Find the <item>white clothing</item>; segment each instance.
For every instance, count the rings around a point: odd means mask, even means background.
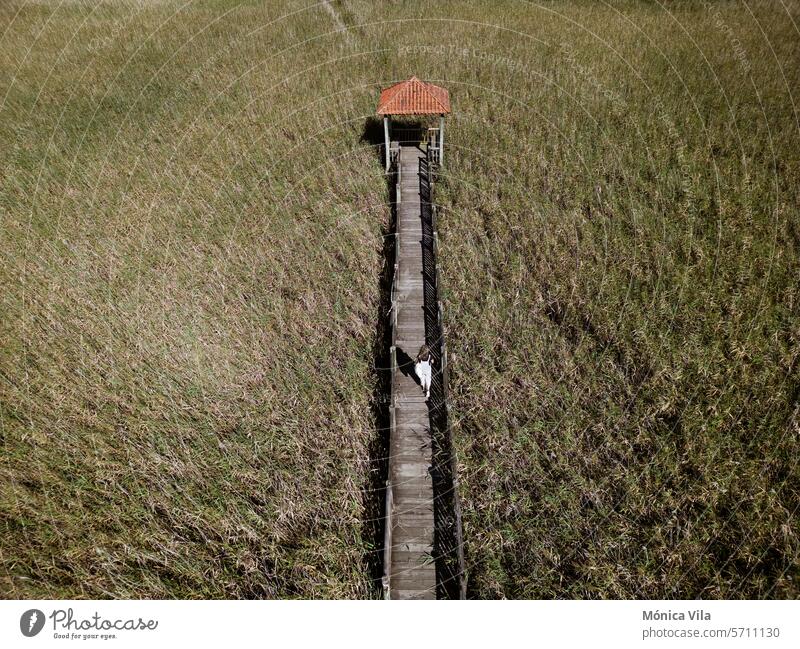
[[[424,361],[418,361],[415,365],[415,372],[419,379],[423,390],[426,394],[426,398],[430,396],[430,389],[432,377],[432,370],[431,359]]]

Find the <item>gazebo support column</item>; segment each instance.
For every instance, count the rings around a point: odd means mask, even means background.
[[[440,115],[439,142],[439,164],[443,166],[444,150],[444,129],[445,119],[444,115]]]
[[[390,168],[390,147],[389,124],[389,115],[384,116],[384,125],[385,147],[385,164],[386,172],[388,172]]]

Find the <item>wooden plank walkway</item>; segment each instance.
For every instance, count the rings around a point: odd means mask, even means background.
[[[423,234],[420,189],[420,160],[426,156],[417,146],[401,146],[399,155],[400,183],[397,193],[397,227],[398,249],[394,307],[396,311],[395,354],[397,365],[394,369],[392,403],[394,410],[394,424],[390,440],[389,477],[391,496],[391,560],[388,578],[390,599],[436,599],[436,569],[433,557],[434,533],[434,499],[431,473],[432,447],[429,411],[422,390],[414,378],[413,361],[421,345],[426,342],[425,329],[425,281],[423,273]]]

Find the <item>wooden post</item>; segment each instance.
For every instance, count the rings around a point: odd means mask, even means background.
[[[440,115],[439,146],[439,162],[440,166],[443,166],[444,148],[444,125],[445,119],[444,115]]]
[[[389,115],[384,116],[384,124],[385,146],[385,160],[386,172],[388,172],[390,168],[390,150],[389,127]]]

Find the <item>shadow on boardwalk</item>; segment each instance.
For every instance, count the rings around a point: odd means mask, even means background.
[[[412,379],[418,385],[420,385],[420,381],[415,371],[415,359],[409,355],[406,351],[399,347],[396,347],[396,359],[398,368],[403,375]]]
[[[437,576],[437,599],[459,599],[461,584],[460,578],[463,567],[459,565],[459,546],[463,543],[459,521],[456,516],[455,478],[451,461],[452,455],[452,445],[446,403],[443,368],[443,333],[440,325],[439,310],[439,292],[434,245],[435,226],[432,206],[432,188],[428,180],[430,176],[427,158],[420,158],[419,176],[422,226],[422,247],[425,335],[427,344],[431,350],[436,362],[428,405],[432,440],[432,469],[434,504],[434,552]]]

